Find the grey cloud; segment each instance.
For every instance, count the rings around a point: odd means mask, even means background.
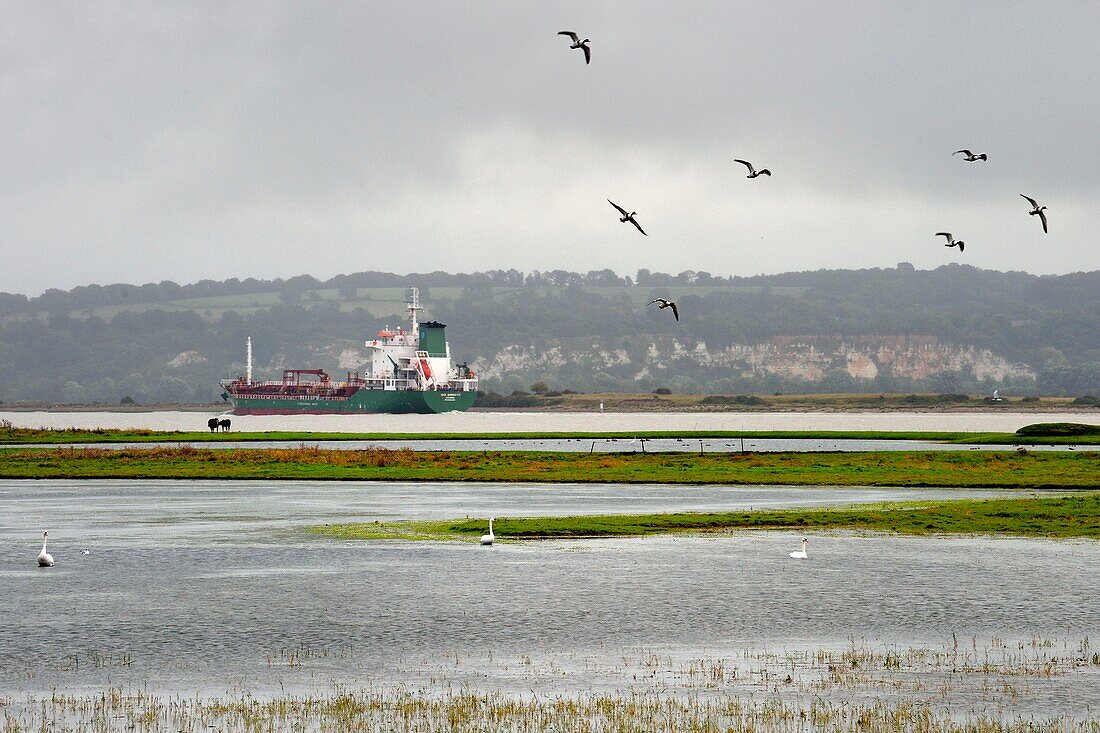
[[[952,257],[925,243],[926,234],[948,225],[969,229],[966,260],[980,266],[1050,272],[1100,268],[1096,242],[1100,157],[1097,140],[1100,5],[1079,2],[1040,7],[1030,3],[636,3],[625,5],[422,2],[358,4],[38,4],[6,9],[0,69],[0,255],[0,289],[27,292],[97,281],[329,274],[358,269],[430,269],[643,267],[749,273],[811,267],[888,265],[903,259],[931,267]],[[603,209],[607,196],[631,198],[655,235],[645,248],[628,239]],[[1017,192],[1026,191],[1051,204],[1051,236],[1035,237]],[[571,28],[593,39],[593,64],[587,67],[556,31]],[[774,179],[749,182],[730,162],[737,154],[773,168]],[[986,150],[990,163],[966,165],[949,154],[962,146]]]

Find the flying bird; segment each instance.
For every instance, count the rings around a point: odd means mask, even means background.
[[[961,252],[963,252],[965,248],[965,242],[961,240],[955,240],[950,232],[937,232],[935,236],[943,236],[948,240],[944,247],[953,247],[958,246]]]
[[[644,235],[648,236],[635,219],[636,212],[631,212],[629,213],[624,209],[610,200],[607,201],[617,210],[622,214],[620,221],[622,223],[630,222]]]
[[[1036,200],[1021,193],[1020,195],[1028,201],[1031,204],[1032,208],[1028,215],[1038,215],[1041,220],[1044,233],[1048,233],[1048,228],[1047,219],[1044,210],[1047,209],[1047,205],[1040,206]]]
[[[964,154],[964,159],[968,162],[974,162],[979,160],[983,161],[987,161],[987,156],[985,153],[975,154],[970,149],[960,149],[951,155]]]
[[[562,35],[569,36],[573,42],[569,49],[582,49],[586,60],[586,65],[590,63],[590,49],[589,47],[590,39],[580,40],[578,34],[572,31],[562,31],[557,34]]]
[[[664,298],[657,298],[649,303],[649,305],[658,304],[659,309],[671,308],[675,318],[678,322],[679,319],[678,310],[676,303]]]
[[[757,171],[750,162],[740,159],[734,159],[735,161],[744,165],[748,168],[749,174],[746,178],[755,178],[761,175],[765,175],[772,176],[770,170],[765,168]]]

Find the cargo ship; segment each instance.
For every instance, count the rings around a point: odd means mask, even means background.
[[[252,338],[247,341],[246,375],[221,382],[223,399],[233,405],[232,413],[240,415],[325,414],[418,413],[424,414],[466,410],[474,403],[478,389],[478,377],[466,364],[452,362],[444,324],[433,321],[419,322],[419,288],[409,288],[407,305],[410,328],[384,329],[365,345],[370,355],[363,374],[348,371],[346,380],[336,381],[324,369],[285,369],[280,381],[252,381]]]

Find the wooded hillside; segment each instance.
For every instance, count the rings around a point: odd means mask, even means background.
[[[307,275],[282,281],[238,280],[78,287],[70,291],[51,290],[36,298],[0,292],[0,401],[28,401],[210,401],[218,398],[218,380],[243,370],[245,336],[253,336],[258,376],[275,376],[283,366],[320,367],[337,374],[356,359],[356,350],[383,325],[403,322],[404,287],[419,285],[427,316],[446,323],[454,357],[480,365],[487,388],[508,392],[542,380],[553,389],[647,391],[662,386],[693,392],[896,391],[978,392],[998,386],[1024,393],[1081,395],[1100,391],[1100,271],[1047,277],[953,265],[921,272],[904,262],[895,268],[806,272],[750,277],[718,277],[705,272],[657,273],[641,270],[629,278],[609,271],[392,274],[369,271],[320,281]],[[681,321],[645,303],[660,295],[678,301]]]

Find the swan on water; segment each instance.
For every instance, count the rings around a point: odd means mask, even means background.
[[[46,547],[47,546],[48,532],[44,530],[43,535],[43,546],[37,558],[38,566],[41,567],[51,567],[55,564],[53,556],[47,552]]]
[[[796,559],[808,559],[807,551],[806,550],[808,542],[807,538],[803,538],[801,544],[801,550],[789,553],[789,557]]]
[[[489,533],[480,537],[480,545],[491,545],[494,543],[495,537],[493,530],[493,525],[494,517],[489,517]]]

